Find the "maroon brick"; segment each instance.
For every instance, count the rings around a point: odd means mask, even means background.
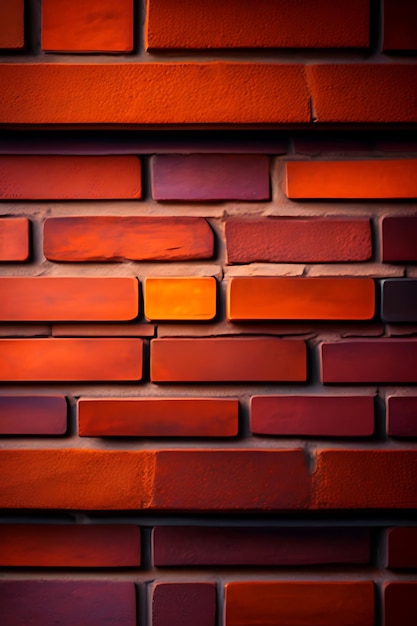
[[[390,582],[385,584],[384,588],[383,603],[383,611],[384,615],[383,626],[415,626],[416,622],[417,608],[417,582]]]
[[[61,396],[5,396],[0,398],[0,434],[5,435],[64,435],[67,429],[67,407],[65,397]]]
[[[417,3],[413,0],[384,0],[384,32],[383,51],[417,51],[417,35],[416,31],[417,19]]]
[[[417,568],[417,527],[400,527],[396,528],[392,528],[387,531],[387,568],[410,569]]]
[[[152,626],[197,626],[215,626],[216,620],[216,587],[214,583],[157,583],[154,587],[152,597]]]
[[[391,322],[417,322],[417,279],[405,279],[388,279],[382,281],[382,291],[381,316],[384,321]]]
[[[387,424],[387,430],[389,435],[395,437],[417,437],[417,397],[403,396],[389,396],[387,403],[387,411],[388,415]]]
[[[152,195],[157,200],[207,201],[222,200],[268,200],[270,196],[269,181],[269,158],[261,155],[206,155],[194,154],[192,155],[162,155],[154,157],[152,161]]]
[[[417,215],[415,216],[395,216],[385,217],[382,222],[382,261],[387,262],[413,262],[417,261]]]

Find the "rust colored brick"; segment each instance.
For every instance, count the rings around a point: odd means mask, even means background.
[[[144,312],[147,320],[182,320],[205,321],[213,319],[216,314],[216,280],[212,277],[182,277],[174,278],[153,277],[144,279],[143,287],[144,297]]]
[[[383,45],[383,50],[388,51],[417,51],[417,35],[416,31],[417,21],[417,3],[413,0],[384,0],[384,22]]]
[[[29,221],[25,218],[13,218],[9,219],[3,218],[0,221],[0,261],[27,261],[29,256]]]
[[[24,0],[0,0],[0,49],[22,49],[24,45]]]
[[[4,396],[0,397],[0,434],[7,435],[64,435],[67,429],[67,406],[65,396],[28,396]]]

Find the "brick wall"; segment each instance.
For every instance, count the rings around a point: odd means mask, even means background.
[[[414,626],[417,607],[417,269],[417,15],[414,1],[321,0],[193,1],[65,0],[0,1],[0,263],[0,597],[2,625],[215,626]]]

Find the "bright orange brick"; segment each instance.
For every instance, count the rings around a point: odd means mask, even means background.
[[[21,49],[24,45],[24,0],[0,0],[0,48],[5,49]]]
[[[198,320],[202,321],[213,319],[216,313],[216,280],[211,277],[201,277],[161,278],[146,278],[143,285],[144,295],[144,307],[145,315],[148,320]]]
[[[17,218],[7,219],[0,219],[0,261],[26,261],[29,256],[29,221],[24,218]]]

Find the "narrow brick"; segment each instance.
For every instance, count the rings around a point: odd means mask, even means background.
[[[80,525],[58,524],[2,524],[0,538],[0,565],[8,567],[55,567],[78,568],[95,567],[114,568],[139,566],[141,561],[140,548],[140,530],[137,526],[129,525],[104,525],[86,524]]]
[[[130,436],[153,437],[229,437],[236,436],[238,432],[238,415],[239,401],[234,399],[200,398],[150,398],[120,399],[109,398],[100,400],[90,399],[81,399],[78,403],[79,436]]]
[[[375,306],[375,289],[373,280],[366,278],[320,278],[256,277],[242,278],[230,278],[227,293],[227,318],[232,321],[261,320],[307,320],[370,320],[374,316]]]
[[[57,200],[136,199],[141,197],[141,165],[139,159],[133,156],[14,156],[0,156],[0,199],[7,200]]]
[[[413,569],[417,568],[417,527],[398,527],[388,529],[387,534],[387,567],[394,569]]]
[[[321,348],[321,378],[323,383],[412,383],[417,382],[417,341],[412,339],[365,339],[363,340],[353,340],[330,343],[322,343]]]
[[[413,262],[417,261],[417,216],[385,216],[382,222],[382,261],[387,262]]]
[[[155,325],[144,323],[120,324],[113,323],[109,324],[99,324],[93,323],[85,324],[76,323],[72,324],[52,324],[52,336],[55,337],[153,337],[155,334]]]
[[[212,277],[181,277],[175,278],[152,277],[144,279],[143,289],[144,295],[144,312],[147,320],[182,320],[203,321],[212,320],[216,314],[216,280]]]
[[[128,321],[137,317],[139,312],[139,305],[138,282],[136,278],[93,278],[41,277],[37,278],[15,277],[0,278],[0,300],[2,304],[0,311],[0,321]]]
[[[384,585],[383,594],[383,622],[384,626],[415,626],[417,607],[417,582],[389,582]]]
[[[371,436],[374,432],[374,396],[300,396],[291,395],[271,396],[261,395],[251,397],[250,414],[250,428],[252,433],[285,436],[364,437]]]
[[[120,261],[124,260],[147,261],[184,261],[212,258],[214,251],[214,239],[213,232],[204,218],[184,217],[119,217],[95,216],[93,217],[76,217],[48,218],[44,224],[44,254],[49,260],[78,262],[85,261]]]
[[[0,339],[0,350],[2,357],[0,364],[0,379],[5,381],[136,381],[142,378],[142,341],[138,339],[93,339]]]
[[[2,396],[0,399],[0,434],[5,435],[62,435],[66,433],[67,427],[67,408],[65,396]]]
[[[286,193],[290,199],[405,199],[417,197],[417,159],[400,159],[396,160],[369,160],[347,161],[295,161],[286,163]]]
[[[395,437],[413,438],[417,437],[417,397],[409,396],[390,396],[387,400],[387,431],[390,436]]]
[[[153,547],[153,564],[158,567],[163,566],[292,566],[341,563],[370,563],[370,534],[367,529],[325,528],[245,528],[239,527],[161,526],[154,528],[152,537]]]
[[[216,626],[216,583],[193,582],[195,583],[155,583],[152,594],[152,626],[196,626]]]
[[[0,262],[9,261],[13,262],[20,261],[27,261],[29,256],[29,221],[25,218],[2,218],[0,221]]]
[[[374,586],[372,581],[350,582],[277,582],[252,582],[230,582],[225,585],[226,620],[225,626],[259,626],[264,624],[291,625],[307,624],[311,626],[332,626],[336,623],[340,626],[374,626]]]
[[[291,381],[306,381],[306,344],[302,341],[271,338],[217,338],[203,339],[195,338],[193,339],[156,339],[151,342],[151,381],[156,382],[224,382]]]
[[[328,217],[324,218],[285,217],[281,218],[245,219],[227,220],[225,229],[228,263],[270,262],[275,263],[319,263],[369,260],[372,254],[371,232],[369,219],[362,219]]]
[[[384,14],[383,51],[417,51],[417,37],[416,33],[417,15],[417,6],[414,0],[384,0],[383,16]]]
[[[24,45],[24,0],[0,0],[0,49],[22,49]]]
[[[389,279],[382,281],[381,317],[384,321],[391,322],[417,322],[417,279]]]

